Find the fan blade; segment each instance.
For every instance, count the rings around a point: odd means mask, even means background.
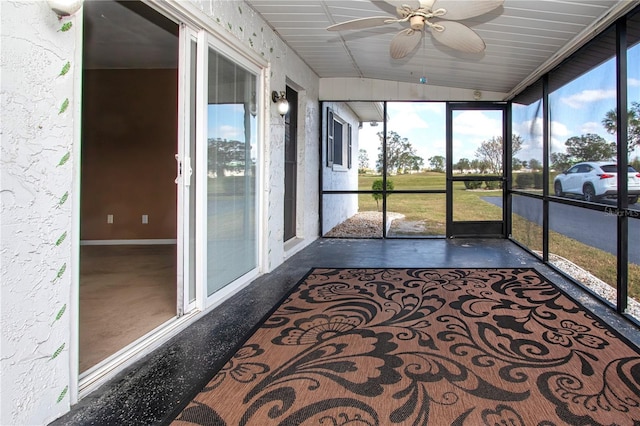
[[[470,28],[460,23],[452,21],[439,21],[431,29],[432,36],[441,43],[456,50],[468,53],[478,53],[483,51],[486,46],[482,38]]]
[[[379,3],[386,3],[390,5],[395,9],[399,8],[405,5],[406,5],[413,9],[418,9],[421,3],[417,0],[380,0],[376,2]]]
[[[375,27],[385,25],[389,23],[394,23],[399,21],[396,18],[387,16],[385,17],[375,17],[361,18],[344,22],[342,23],[332,25],[326,28],[329,31],[339,31],[346,30],[363,29]]]
[[[420,6],[420,8],[429,10],[433,10],[433,5],[436,0],[419,0]]]
[[[408,28],[396,34],[392,40],[390,46],[390,54],[393,59],[400,59],[404,57],[416,48],[422,38],[422,31],[418,31]]]
[[[450,20],[461,20],[482,15],[497,8],[503,4],[504,0],[436,0],[432,10],[444,9],[446,12],[440,18]]]

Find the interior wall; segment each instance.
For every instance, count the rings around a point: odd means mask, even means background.
[[[142,239],[176,239],[176,186],[174,182],[177,171],[175,156],[177,152],[177,69],[144,69],[131,70],[119,69],[115,70],[85,70],[83,86],[83,106],[81,196],[81,240]],[[142,215],[148,215],[148,224],[142,224]],[[107,215],[113,215],[113,224],[107,223]]]

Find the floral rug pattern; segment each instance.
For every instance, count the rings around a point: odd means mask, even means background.
[[[235,354],[175,420],[173,424],[226,425],[523,425],[640,425],[640,354],[635,348],[570,299],[534,269],[423,269],[314,269]]]

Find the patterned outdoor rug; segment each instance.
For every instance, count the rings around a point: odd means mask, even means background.
[[[493,425],[640,425],[640,354],[634,347],[570,299],[534,269],[315,269],[255,332],[177,418],[174,424],[227,425]]]

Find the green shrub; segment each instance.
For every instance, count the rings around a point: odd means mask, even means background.
[[[485,181],[486,188],[489,190],[494,190],[503,188],[502,187],[502,181]]]
[[[516,177],[516,187],[520,189],[532,188],[534,185],[534,174],[532,173],[519,173]]]
[[[464,181],[465,188],[468,189],[472,190],[475,189],[479,189],[482,185],[483,182],[481,181]]]
[[[536,189],[542,189],[543,187],[543,174],[539,172],[535,172],[537,173],[533,173],[533,177],[534,187]]]

